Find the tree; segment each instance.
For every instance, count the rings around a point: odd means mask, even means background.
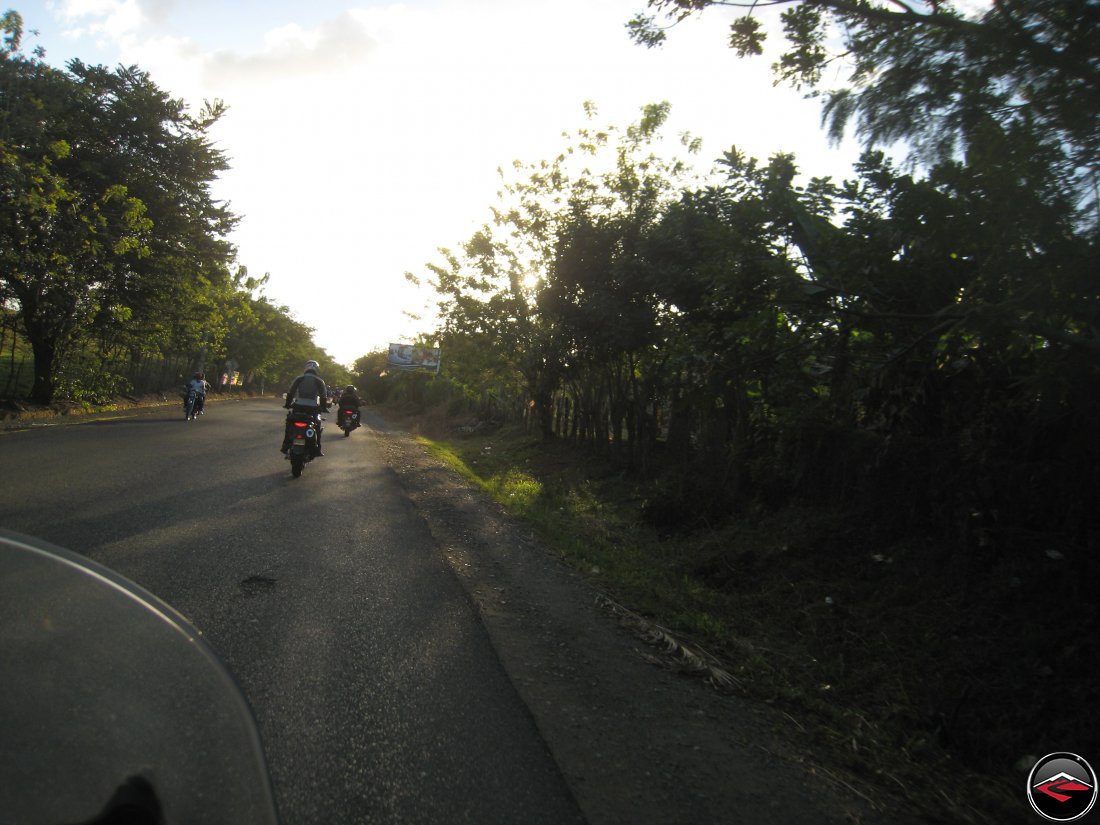
[[[574,142],[552,160],[515,165],[516,177],[506,182],[493,223],[480,229],[457,254],[445,252],[445,263],[431,267],[444,321],[440,336],[449,353],[447,375],[468,387],[491,385],[512,392],[508,372],[520,374],[528,406],[544,437],[551,437],[560,418],[555,409],[555,395],[567,380],[571,416],[584,418],[584,438],[604,449],[609,442],[635,449],[642,425],[644,403],[639,358],[653,335],[652,289],[637,259],[638,246],[686,168],[681,161],[663,160],[652,150],[669,115],[668,103],[644,106],[640,120],[624,130],[580,129],[574,136]],[[497,358],[456,359],[453,353],[490,352]],[[688,136],[682,139],[693,150],[699,145]],[[589,117],[596,116],[593,105],[586,105]]]
[[[389,387],[383,374],[386,369],[388,352],[381,350],[375,350],[357,359],[352,367],[352,371],[360,396],[370,403],[380,403],[386,400]]]
[[[1028,176],[1032,188],[1072,196],[1076,207],[1096,226],[1097,176],[1100,172],[1100,6],[1090,0],[994,0],[984,13],[967,17],[942,0],[919,4],[895,0],[773,0],[763,3],[722,0],[649,0],[648,5],[673,23],[712,7],[746,8],[749,12],[731,24],[730,46],[741,56],[762,54],[767,33],[759,15],[772,7],[786,6],[781,16],[787,47],[773,67],[780,79],[824,97],[824,114],[834,139],[841,136],[852,119],[867,148],[907,142],[915,158],[930,164],[960,157],[993,173]],[[628,25],[637,43],[657,46],[667,37],[654,16],[639,15]],[[832,64],[848,65],[847,82],[836,88],[820,89]]]
[[[529,168],[527,178],[517,181],[507,190],[517,203],[507,214],[508,224],[529,240],[540,255],[536,304],[542,332],[537,360],[538,379],[532,395],[545,435],[553,431],[552,397],[565,380],[570,432],[602,452],[610,448],[621,454],[632,465],[655,433],[647,414],[655,372],[647,360],[657,337],[657,311],[654,288],[639,253],[645,237],[689,171],[682,160],[663,158],[655,151],[671,109],[667,102],[643,106],[641,119],[624,130],[579,130],[576,144],[549,163]],[[680,140],[687,152],[697,151],[699,143],[686,134]]]
[[[35,379],[31,397],[44,403],[51,399],[56,359],[78,330],[92,322],[106,283],[125,272],[129,263],[147,251],[144,241],[150,227],[143,205],[115,181],[98,187],[83,187],[66,174],[66,166],[74,165],[71,132],[51,128],[66,108],[76,105],[77,89],[65,76],[38,62],[5,55],[0,62],[5,109],[0,156],[4,194],[4,218],[0,232],[0,278],[18,306],[22,324],[35,356]]]
[[[1096,453],[1082,438],[1090,418],[1100,413],[1096,352],[1100,350],[1096,297],[1100,112],[1100,6],[1089,1],[993,0],[986,11],[964,16],[945,2],[911,4],[898,0],[781,0],[765,3],[698,0],[650,0],[649,7],[674,22],[716,6],[747,10],[732,26],[730,44],[742,57],[763,53],[766,13],[779,6],[787,46],[774,65],[778,77],[823,98],[823,113],[834,138],[852,123],[868,147],[907,143],[912,166],[923,168],[923,178],[901,173],[876,152],[865,154],[854,179],[839,187],[826,183],[777,205],[787,241],[800,249],[809,280],[800,291],[780,296],[780,306],[812,346],[806,368],[818,374],[818,406],[832,432],[814,438],[812,449],[827,454],[829,445],[862,444],[814,468],[822,477],[841,466],[879,468],[863,474],[879,495],[891,489],[911,507],[908,519],[955,510],[999,514],[1000,527],[1066,524],[1083,536],[1090,522],[1080,502]],[[638,42],[656,46],[667,36],[655,17],[638,16],[630,26]],[[836,88],[825,87],[834,65],[846,65],[850,72]],[[799,442],[797,427],[785,426],[779,431],[788,444]]]
[[[213,202],[208,187],[227,162],[205,135],[225,110],[219,103],[207,107],[195,119],[182,102],[168,98],[144,73],[133,67],[112,71],[72,61],[67,72],[48,67],[37,53],[29,59],[18,52],[22,22],[9,14],[4,21],[10,36],[0,57],[0,183],[4,190],[0,231],[0,283],[15,302],[36,363],[32,399],[47,404],[53,396],[58,359],[80,335],[110,328],[117,343],[147,343],[158,329],[163,349],[189,344],[196,352],[216,347],[225,327],[215,308],[229,288],[228,266],[234,250],[224,239],[236,219],[225,205]]]

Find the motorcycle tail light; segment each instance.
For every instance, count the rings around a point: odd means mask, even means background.
[[[299,428],[303,428],[307,427],[307,423],[305,422],[294,422],[294,425]]]

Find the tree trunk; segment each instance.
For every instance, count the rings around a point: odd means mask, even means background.
[[[552,440],[554,437],[553,420],[553,406],[551,394],[541,389],[537,393],[534,399],[540,432],[543,440]]]
[[[42,405],[47,405],[52,402],[55,389],[55,379],[54,375],[56,355],[56,342],[51,338],[36,331],[27,330],[28,338],[32,348],[34,364],[34,379],[30,397],[33,402]]]
[[[7,380],[4,388],[0,395],[6,397],[12,394],[17,374],[15,364],[17,337],[17,332],[13,323],[11,327],[12,336]],[[5,316],[3,325],[0,328],[0,339],[6,345],[8,326],[7,319]]]

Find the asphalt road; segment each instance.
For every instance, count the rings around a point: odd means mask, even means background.
[[[289,823],[567,823],[584,821],[529,713],[503,670],[468,597],[440,556],[428,530],[362,430],[345,439],[330,419],[324,438],[326,456],[311,463],[297,480],[279,451],[283,412],[275,402],[209,403],[206,416],[188,424],[174,407],[110,419],[0,433],[0,527],[35,536],[95,559],[150,590],[184,614],[200,629],[240,682],[259,722],[281,815]]]

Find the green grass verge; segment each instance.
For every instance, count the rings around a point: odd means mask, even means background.
[[[423,447],[500,503],[510,514],[527,522],[577,568],[598,577],[637,610],[655,617],[663,604],[684,604],[689,593],[694,592],[696,601],[702,593],[664,560],[660,539],[639,525],[634,490],[625,480],[559,445],[542,445],[519,429],[490,436],[447,441],[418,438]],[[705,624],[704,613],[687,612],[684,619],[693,624]]]

